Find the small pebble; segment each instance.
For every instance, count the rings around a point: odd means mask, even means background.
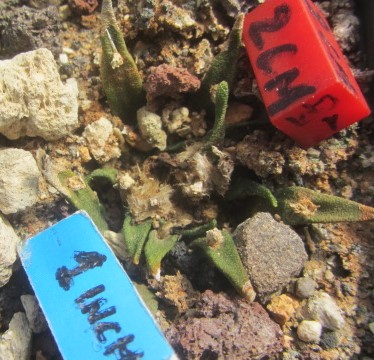
[[[60,20],[63,21],[67,20],[72,14],[71,10],[67,4],[63,5],[58,8],[59,16]],[[64,24],[66,27],[67,25],[65,22],[63,25],[64,28]]]
[[[294,350],[288,350],[288,351],[283,353],[282,355],[282,359],[285,360],[296,360],[301,359],[301,356],[299,352]]]
[[[58,70],[58,66],[51,51],[44,48],[19,54],[10,60],[0,60],[0,91],[1,95],[0,118],[0,132],[8,138],[14,140],[25,136],[34,137],[38,136],[48,140],[55,140],[70,134],[79,126],[78,115],[78,84],[75,78],[68,79],[66,83],[62,83]]]
[[[374,322],[373,322],[369,324],[369,328],[372,333],[374,334]]]
[[[63,53],[70,55],[69,54],[71,55],[75,53],[75,51],[71,48],[67,47],[63,47],[63,49],[62,47]]]
[[[317,343],[321,340],[320,339],[322,331],[322,327],[321,323],[317,321],[313,321],[303,320],[299,325],[297,329],[297,334],[300,340],[305,341],[303,342]]]
[[[297,300],[286,294],[282,294],[282,295],[272,298],[271,303],[267,305],[267,310],[271,313],[272,317],[278,324],[283,325],[292,317],[296,310],[299,304]]]
[[[167,142],[167,137],[166,133],[162,129],[162,124],[161,117],[154,113],[146,110],[146,107],[143,107],[137,111],[137,121],[139,129],[141,136],[150,146],[158,148],[162,151],[166,148]]]
[[[331,270],[327,269],[329,270],[326,270],[325,274],[325,278],[328,282],[332,283],[334,281],[335,277]]]
[[[300,299],[308,298],[313,295],[317,285],[315,281],[311,278],[307,277],[301,277],[303,278],[299,278],[296,282],[296,286],[295,293]]]
[[[117,138],[114,133],[114,129],[112,124],[109,120],[103,117],[86,126],[86,127],[82,134],[86,141],[88,149],[95,160],[102,164],[111,160],[119,158],[121,154],[120,146]]]
[[[68,64],[69,62],[69,60],[67,54],[63,53],[62,52],[59,56],[59,62],[62,64]]]

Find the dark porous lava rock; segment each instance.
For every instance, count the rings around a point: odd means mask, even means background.
[[[184,317],[179,320],[167,330],[166,335],[168,339],[177,352],[181,359],[193,360],[198,359],[210,360],[217,359],[256,360],[272,358],[276,359],[283,348],[283,335],[279,325],[272,321],[262,306],[258,303],[249,303],[242,299],[238,298],[231,299],[221,293],[217,294],[208,289],[202,295],[195,308]]]
[[[55,56],[61,52],[61,44],[59,36],[61,26],[57,7],[53,6],[43,9],[33,9],[26,6],[8,10],[5,6],[0,13],[0,59],[6,59],[11,58],[19,53],[34,50],[40,48],[46,48],[52,51]]]

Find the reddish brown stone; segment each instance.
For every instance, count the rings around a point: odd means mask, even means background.
[[[184,68],[178,68],[167,64],[163,64],[156,67],[151,67],[145,82],[144,87],[147,93],[148,101],[160,96],[168,96],[174,98],[182,93],[195,92],[200,86],[200,80],[196,77],[188,72],[188,70]]]
[[[94,29],[96,25],[98,20],[96,15],[94,14],[90,14],[92,15],[82,15],[81,18],[81,22],[82,26],[88,29]]]
[[[249,303],[240,298],[230,299],[222,294],[216,294],[209,290],[202,294],[201,300],[197,304],[195,311],[191,312],[192,316],[179,319],[173,326],[167,330],[166,335],[172,345],[183,359],[215,359],[258,360],[274,356],[283,350],[283,335],[278,324],[272,321],[267,313],[259,303]]]
[[[69,7],[70,7],[73,12],[79,15],[85,15],[90,14],[97,8],[98,4],[98,0],[68,0]]]

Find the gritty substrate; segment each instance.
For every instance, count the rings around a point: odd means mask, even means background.
[[[144,283],[157,292],[159,304],[158,320],[169,339],[183,359],[255,359],[259,358],[282,359],[374,359],[374,335],[370,327],[374,322],[374,223],[365,223],[320,225],[296,229],[304,241],[308,256],[302,275],[314,279],[317,290],[326,292],[335,299],[345,318],[345,325],[338,331],[324,331],[319,344],[308,344],[297,339],[296,328],[302,316],[297,310],[304,301],[295,295],[294,280],[282,292],[294,300],[283,305],[289,316],[268,312],[258,302],[250,306],[237,296],[223,277],[219,274],[198,254],[192,255],[185,249],[174,251],[164,260],[161,284],[146,276],[143,269],[128,268],[133,278]],[[235,164],[241,173],[256,175],[265,184],[272,188],[282,185],[300,185],[331,193],[374,206],[373,139],[373,121],[369,119],[312,149],[302,150],[274,129],[246,127],[244,132],[249,135],[243,140],[244,130],[228,133],[224,147],[244,160]],[[1,147],[16,147],[31,151],[37,159],[46,152],[55,164],[65,169],[71,168],[84,175],[98,167],[98,163],[92,159],[81,135],[85,126],[105,116],[120,125],[120,120],[111,116],[102,91],[99,73],[100,44],[99,39],[99,14],[97,10],[90,15],[76,15],[64,16],[59,25],[55,22],[57,17],[46,17],[45,10],[27,9],[21,10],[41,14],[42,21],[47,21],[46,31],[53,31],[53,35],[32,33],[38,40],[22,49],[9,48],[9,53],[2,53],[1,57],[6,58],[41,44],[52,49],[57,59],[60,53],[66,54],[68,61],[60,61],[60,74],[63,79],[75,77],[79,85],[79,118],[81,127],[73,134],[61,140],[50,142],[37,138],[26,138],[12,142],[1,135],[0,142]],[[141,71],[146,75],[148,67],[166,63],[186,68],[197,77],[201,77],[213,55],[218,52],[233,22],[232,4],[244,5],[244,1],[221,1],[212,9],[208,0],[204,3],[202,20],[178,29],[172,16],[159,16],[157,21],[149,22],[148,16],[152,15],[152,2],[145,1],[143,7],[149,10],[139,13],[132,1],[121,1],[116,12],[130,49],[136,57]],[[74,211],[57,191],[53,190],[42,180],[39,203],[27,211],[7,216],[22,240],[28,238]],[[239,203],[222,206],[222,199],[216,195],[197,204],[178,203],[180,217],[198,223],[217,217],[220,223],[232,228],[245,219],[245,204]],[[17,261],[10,283],[0,289],[0,330],[5,332],[14,313],[24,310],[19,296],[33,293],[22,269]],[[251,71],[243,50],[238,66],[239,72],[232,92],[237,100],[256,109],[259,102],[255,89],[251,87]],[[110,165],[126,170],[136,163],[151,167],[155,164],[171,164],[170,159],[156,153],[151,158],[130,149],[130,154],[111,161]],[[33,359],[61,359],[50,332],[33,336]],[[330,22],[335,23],[351,16],[353,1],[323,1],[321,6],[331,14]],[[107,192],[106,197],[111,216],[110,227],[117,232],[121,226],[122,206],[114,196]],[[353,66],[362,68],[363,56],[356,46],[349,43],[343,31],[340,40]],[[249,319],[255,319],[258,313],[269,328],[271,338],[245,323]],[[195,6],[193,1],[170,1],[181,10],[182,19]],[[242,327],[251,338],[247,341],[235,341],[235,326]],[[7,12],[14,12],[18,3],[14,0],[0,10],[0,19]],[[66,11],[66,1],[60,1],[59,7],[53,9],[63,15]],[[368,77],[361,76],[361,85],[367,90]],[[273,321],[278,316],[282,319],[279,326]],[[167,101],[163,99],[157,106],[161,109]],[[25,27],[31,25],[20,15]],[[174,100],[183,106],[183,97]],[[237,102],[231,103],[232,108],[239,109]],[[58,36],[61,41],[51,40]],[[224,324],[231,324],[229,330]]]

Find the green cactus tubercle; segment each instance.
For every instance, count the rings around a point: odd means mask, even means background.
[[[217,221],[218,220],[214,219],[209,222],[205,224],[189,229],[184,229],[181,233],[183,240],[187,240],[196,238],[204,236],[208,230],[210,230],[216,227],[217,225]]]
[[[108,229],[108,225],[105,219],[105,215],[104,208],[101,204],[95,191],[92,190],[85,179],[83,179],[71,171],[63,171],[58,174],[58,178],[65,191],[65,194],[72,205],[78,209],[86,211],[100,231],[102,233]]]
[[[144,252],[147,264],[152,274],[156,275],[160,272],[161,262],[164,257],[174,246],[176,242],[180,239],[181,235],[170,235],[165,238],[159,239],[156,229],[151,231],[152,225],[152,220],[148,219],[139,224],[133,223],[131,215],[127,214],[125,217],[122,229],[123,236],[127,251],[134,264],[139,264],[141,254]],[[95,191],[90,187],[89,183],[98,180],[110,181],[113,185],[117,175],[117,170],[110,168],[103,168],[94,171],[84,179],[78,175],[71,171],[63,171],[58,174],[58,178],[64,191],[65,195],[71,204],[78,209],[86,211],[89,215],[102,234],[109,228],[105,216],[105,211]]]
[[[153,230],[149,232],[149,236],[144,248],[144,252],[147,264],[150,271],[153,275],[157,277],[159,275],[161,267],[161,261],[165,256],[174,246],[178,241],[180,239],[180,235],[170,235],[165,238],[160,239],[157,234],[157,230]]]
[[[142,79],[135,62],[128,50],[122,35],[116,22],[112,6],[111,0],[104,0],[102,7],[102,31],[101,35],[102,53],[101,67],[100,68],[102,84],[111,109],[115,115],[119,116],[125,123],[135,123],[136,115],[136,111],[145,104],[145,94]]]
[[[227,82],[229,88],[231,88],[236,74],[236,64],[239,57],[240,49],[242,45],[242,33],[244,14],[239,14],[235,23],[229,35],[227,50],[223,51],[216,56],[213,60],[210,67],[204,77],[201,83],[201,87],[194,98],[194,102],[201,107],[205,107],[208,113],[212,113],[214,109],[211,99],[211,88],[223,81]]]
[[[290,225],[299,225],[313,223],[323,223],[346,222],[374,220],[374,208],[346,199],[332,195],[324,194],[302,187],[293,186],[285,189],[281,189],[275,192],[275,196],[278,201],[277,213],[279,213],[283,221]]]
[[[131,216],[127,215],[124,220],[122,231],[123,236],[124,240],[128,253],[134,264],[138,265],[143,248],[145,243],[147,239],[152,226],[152,223],[151,219],[148,219],[143,222],[139,224],[133,224]]]
[[[226,200],[233,200],[238,198],[251,197],[257,197],[261,198],[261,203],[264,204],[265,208],[277,208],[278,204],[277,200],[271,191],[265,186],[255,181],[248,179],[239,179],[233,183],[230,189],[226,195]]]
[[[374,220],[374,208],[340,197],[321,193],[317,191],[302,187],[294,186],[278,189],[273,193],[266,187],[253,181],[241,179],[233,184],[227,195],[228,200],[234,200],[247,197],[260,197],[261,201],[257,202],[255,212],[260,211],[267,211],[280,216],[283,222],[289,225],[304,225],[314,223],[328,223],[345,222]]]
[[[255,295],[246,271],[242,263],[238,252],[234,242],[230,234],[225,230],[214,229],[209,232],[208,230],[206,237],[197,239],[192,242],[191,246],[201,249],[203,252],[209,259],[225,276],[229,280],[236,290],[250,301],[254,300]]]
[[[119,171],[118,170],[110,167],[105,167],[103,168],[99,168],[93,171],[85,178],[87,182],[91,185],[91,183],[97,181],[101,181],[109,183],[113,186],[116,182]]]
[[[209,149],[213,145],[217,145],[224,140],[225,132],[225,118],[227,109],[229,93],[228,83],[225,81],[223,81],[218,84],[216,93],[215,98],[215,119],[214,124],[212,129],[209,133],[205,141],[204,146],[205,149]]]

